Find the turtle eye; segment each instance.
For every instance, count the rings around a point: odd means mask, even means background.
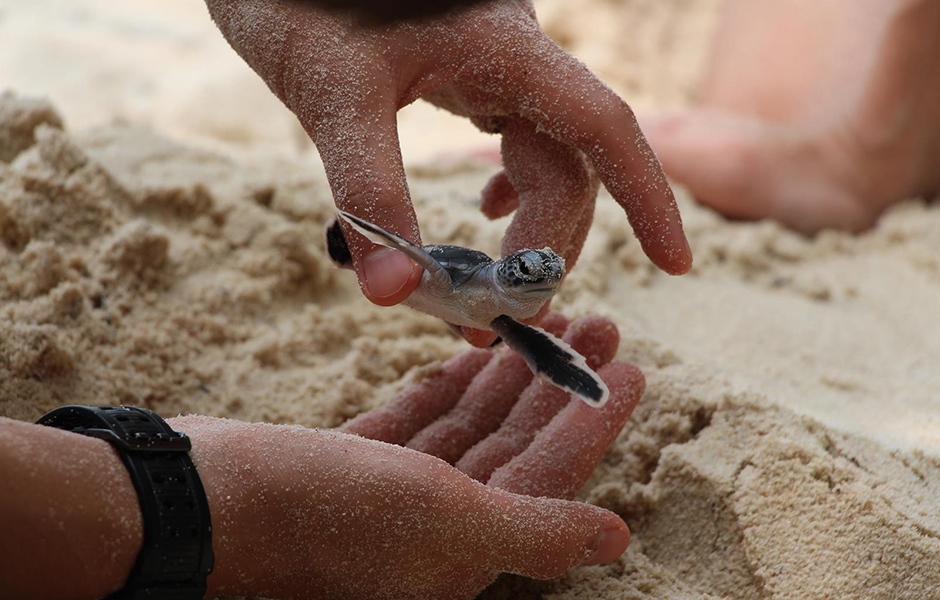
[[[531,280],[537,278],[541,272],[542,264],[541,257],[536,253],[532,252],[528,252],[522,256],[518,263],[520,272],[526,279]]]
[[[521,273],[522,273],[529,276],[530,272],[525,260],[524,260],[520,262],[519,266]]]

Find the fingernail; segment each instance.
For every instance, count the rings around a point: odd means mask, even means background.
[[[608,529],[598,534],[589,546],[590,553],[581,563],[582,566],[598,565],[610,562],[618,558],[627,548],[629,541],[629,535],[624,531],[620,529]]]
[[[368,293],[375,298],[387,298],[397,293],[407,284],[412,272],[413,264],[404,254],[396,250],[385,248],[381,248],[374,251],[365,258],[363,262],[365,285]]]

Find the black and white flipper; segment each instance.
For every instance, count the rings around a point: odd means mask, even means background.
[[[491,327],[503,340],[508,346],[521,355],[534,373],[561,388],[572,393],[590,406],[598,408],[604,405],[609,398],[609,389],[603,381],[587,364],[586,359],[565,342],[544,330],[518,322],[510,317],[503,315],[493,320]]]
[[[404,253],[427,272],[429,279],[428,284],[433,290],[449,291],[452,287],[452,281],[450,276],[443,266],[425,250],[419,246],[378,226],[345,211],[337,210],[339,216],[359,233],[374,243],[398,250]]]

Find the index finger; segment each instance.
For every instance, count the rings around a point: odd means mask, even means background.
[[[540,29],[535,21],[516,19],[510,24],[497,24],[499,34],[492,37],[500,47],[497,61],[491,52],[466,71],[471,82],[502,99],[505,109],[519,113],[556,138],[582,151],[588,156],[606,188],[626,212],[629,221],[647,256],[659,267],[670,274],[683,274],[691,268],[692,256],[675,199],[659,162],[646,140],[630,107],[581,63],[558,46]]]
[[[280,2],[238,2],[234,0],[209,0],[211,14],[231,44],[268,85],[278,98],[294,113],[318,149],[337,207],[373,222],[380,227],[418,244],[421,240],[401,158],[396,119],[398,104],[395,77],[382,60],[375,40],[347,40],[349,26],[344,18],[326,15],[300,3]],[[347,249],[364,295],[375,304],[388,306],[403,302],[419,283],[422,270],[402,253],[377,246],[340,223],[346,235]]]

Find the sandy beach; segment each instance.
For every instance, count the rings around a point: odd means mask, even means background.
[[[223,41],[199,1],[35,1],[0,0],[0,84],[9,90],[0,100],[0,416],[31,420],[60,404],[114,402],[147,406],[167,416],[190,413],[327,428],[380,405],[423,371],[467,348],[442,322],[403,307],[380,308],[363,299],[353,276],[334,268],[324,253],[323,228],[334,208],[317,153],[294,118]],[[647,393],[579,498],[619,513],[635,534],[626,555],[611,565],[576,569],[549,583],[505,575],[481,598],[622,599],[940,599],[940,204],[914,198],[893,207],[873,230],[859,236],[828,231],[810,239],[770,222],[732,223],[676,190],[696,264],[686,277],[669,277],[648,263],[614,200],[603,191],[585,251],[553,306],[572,317],[598,312],[617,323],[623,339],[617,358],[639,365],[648,380]],[[546,0],[536,3],[547,31],[594,69],[642,113],[689,103],[720,4],[719,0],[593,0],[582,5]],[[400,112],[400,138],[424,240],[474,247],[495,255],[508,218],[490,222],[479,211],[479,191],[498,167],[476,156],[499,143],[456,118],[418,102]]]

